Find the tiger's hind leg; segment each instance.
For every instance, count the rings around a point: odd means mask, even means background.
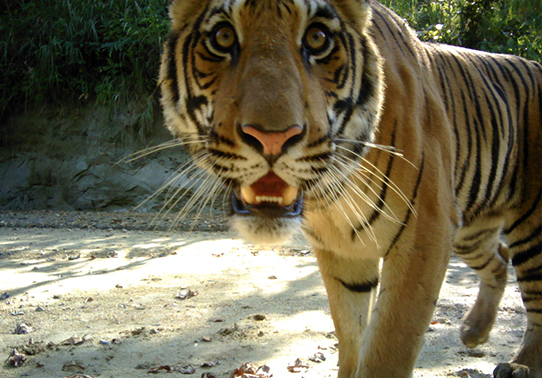
[[[480,278],[480,286],[478,295],[475,303],[463,320],[460,332],[462,341],[467,347],[472,348],[487,341],[490,332],[495,320],[499,304],[507,282],[508,249],[500,238],[504,220],[500,217],[484,217],[477,220],[461,229],[454,240],[454,253],[460,257],[465,263],[475,271]]]
[[[505,230],[507,240],[509,245],[511,260],[515,270],[524,305],[527,313],[527,327],[518,351],[510,363],[499,364],[493,373],[495,378],[542,378],[542,224],[541,209],[533,207],[525,215]]]

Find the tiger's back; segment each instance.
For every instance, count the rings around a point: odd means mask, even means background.
[[[512,362],[497,366],[495,378],[542,377],[542,210],[542,152],[542,70],[539,64],[519,58],[420,42],[399,17],[373,0],[262,0],[257,2],[246,0],[176,1],[171,5],[172,30],[164,51],[161,74],[165,119],[173,134],[189,143],[197,163],[232,191],[232,223],[247,238],[266,242],[281,239],[300,226],[313,246],[327,290],[339,344],[339,377],[410,377],[453,250],[476,271],[481,280],[478,299],[463,321],[460,338],[471,348],[487,340],[506,281],[508,259],[515,266],[529,322],[522,345]]]

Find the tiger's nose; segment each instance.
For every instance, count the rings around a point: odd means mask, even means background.
[[[259,149],[263,149],[263,154],[266,156],[276,156],[280,154],[285,146],[292,144],[300,140],[300,136],[303,132],[303,127],[299,125],[292,126],[282,131],[262,131],[251,125],[245,125],[241,127],[243,133],[255,139],[252,140],[246,140],[255,147]]]

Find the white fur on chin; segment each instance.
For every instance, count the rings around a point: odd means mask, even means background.
[[[230,221],[240,237],[251,243],[255,244],[270,245],[275,246],[282,245],[291,240],[295,234],[300,232],[301,226],[301,218],[265,218],[253,216],[234,216]]]

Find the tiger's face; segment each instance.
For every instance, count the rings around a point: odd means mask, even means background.
[[[373,140],[382,102],[382,72],[376,50],[367,32],[370,16],[370,6],[362,0],[175,0],[170,7],[171,31],[164,48],[161,69],[162,104],[167,125],[174,136],[188,141],[196,163],[231,189],[231,219],[243,237],[256,242],[277,243],[288,237],[297,229],[304,212],[325,208],[334,202],[344,188],[346,178],[355,171],[363,154]]]

